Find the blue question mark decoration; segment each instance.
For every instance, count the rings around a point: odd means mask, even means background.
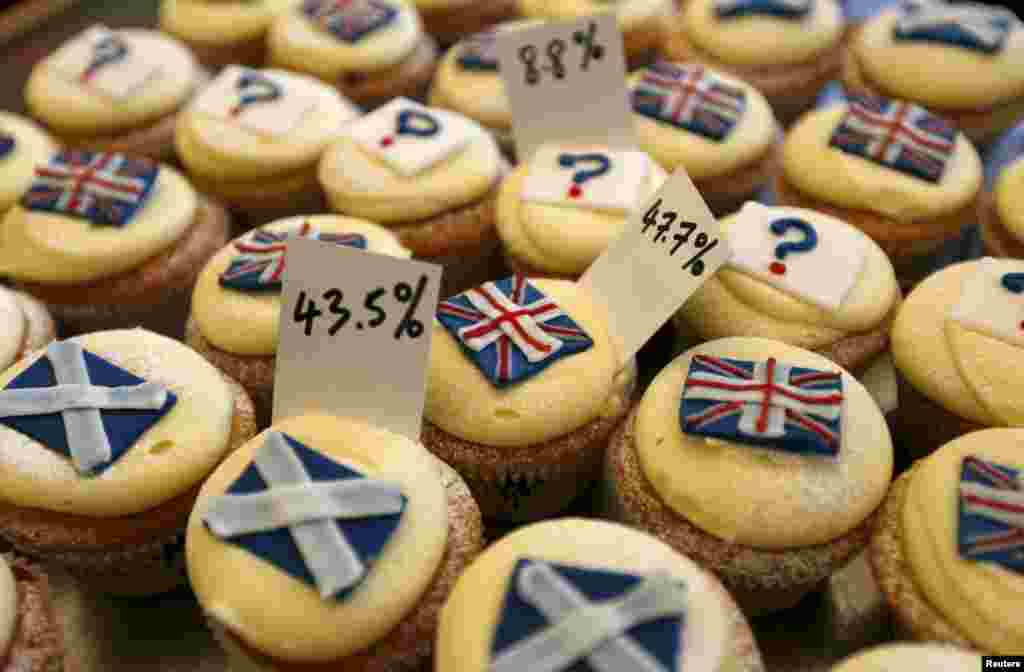
[[[1004,288],[1009,291],[1016,294],[1024,293],[1024,273],[1006,273],[1001,278],[1001,283]]]
[[[272,80],[257,72],[247,71],[239,77],[236,83],[236,88],[239,92],[239,102],[232,108],[230,113],[232,117],[237,117],[250,105],[270,102],[279,99],[283,93],[282,88]]]
[[[441,124],[435,117],[426,112],[414,109],[404,109],[397,116],[396,133],[400,136],[405,135],[423,138],[433,137],[441,131]],[[394,142],[394,137],[389,135],[380,140],[380,146],[385,147],[391,146]]]
[[[577,169],[573,176],[573,183],[568,192],[569,198],[578,198],[583,195],[582,186],[587,180],[606,174],[611,168],[611,161],[606,155],[598,153],[576,154],[563,153],[558,156],[559,167],[572,168],[581,163],[595,164],[591,169]]]
[[[123,60],[128,54],[128,46],[121,38],[115,35],[110,35],[100,40],[94,45],[92,59],[80,77],[80,81],[84,83],[90,80],[99,70],[107,65]]]
[[[771,272],[777,275],[785,275],[787,268],[783,261],[788,254],[812,251],[818,245],[818,235],[813,226],[804,220],[797,218],[783,218],[772,221],[770,225],[770,231],[777,236],[785,236],[790,230],[796,230],[802,234],[802,239],[798,241],[781,242],[777,245],[774,253],[777,261],[772,263],[769,268]]]

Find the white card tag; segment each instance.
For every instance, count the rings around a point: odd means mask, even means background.
[[[283,283],[274,393],[273,421],[305,413],[320,412],[357,418],[417,440],[420,435],[433,316],[437,305],[442,268],[438,265],[370,253],[314,240],[299,238],[290,241],[285,254],[287,271]]]
[[[85,86],[99,93],[115,99],[124,98],[136,92],[152,79],[158,76],[161,70],[160,64],[148,61],[145,53],[134,48],[126,38],[100,25],[94,25],[78,35],[59,49],[50,59],[50,64],[59,72],[71,81]]]
[[[805,220],[799,211],[790,208],[765,206],[754,202],[747,202],[727,231],[733,254],[728,263],[729,267],[752,276],[808,302],[829,310],[838,309],[855,283],[864,263],[867,241],[858,231],[824,215],[816,216],[813,221]]]
[[[650,171],[650,159],[641,151],[610,150],[606,147],[553,145],[540,146],[530,160],[527,176],[523,182],[521,198],[530,201],[565,206],[608,210],[629,213],[638,205],[639,196]]]
[[[290,133],[316,106],[316,98],[303,90],[300,83],[291,79],[287,81],[276,73],[264,70],[256,70],[233,65],[227,67],[202,91],[193,104],[196,111],[218,118],[231,121],[248,130],[272,136],[281,136]]]
[[[1002,259],[984,258],[977,263],[977,271],[964,280],[960,299],[951,312],[951,319],[958,321],[966,328],[992,337],[1018,347],[1024,347],[1024,262]]]
[[[588,269],[579,282],[606,311],[609,331],[619,350],[623,362],[628,362],[648,339],[681,307],[688,297],[728,259],[731,253],[729,244],[721,234],[717,223],[684,169],[679,167],[657,192],[632,214],[625,230]]]
[[[550,141],[596,144],[632,150],[636,145],[627,87],[623,41],[614,13],[604,13],[568,23],[550,23],[497,32],[497,51],[500,70],[510,102],[518,156],[524,161],[541,145]]]
[[[399,97],[373,112],[345,126],[344,133],[355,141],[366,151],[382,160],[393,170],[401,175],[409,177],[428,169],[455,153],[460,151],[483,132],[478,126],[459,114],[435,108],[429,108],[406,98]]]

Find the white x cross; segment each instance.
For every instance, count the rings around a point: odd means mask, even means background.
[[[158,410],[166,403],[168,391],[162,385],[145,382],[140,385],[112,387],[98,386],[91,383],[82,348],[79,344],[71,341],[54,341],[47,348],[45,356],[49,359],[57,383],[54,387],[0,390],[0,417],[16,417],[60,413],[63,419],[72,462],[79,473],[89,473],[112,458],[112,450],[102,422],[101,410]]]
[[[990,48],[997,48],[1004,30],[991,24],[994,19],[1006,19],[1012,27],[1018,21],[1012,12],[1003,8],[975,4],[959,5],[948,5],[941,3],[917,0],[907,4],[913,11],[902,14],[897,21],[897,29],[906,32],[937,27],[944,25],[956,25],[969,32],[980,42]]]
[[[583,657],[597,672],[614,672],[624,670],[640,672],[670,672],[654,657],[626,634],[628,630],[643,623],[667,617],[683,616],[686,609],[686,588],[665,574],[656,574],[645,578],[636,586],[618,598],[597,603],[592,602],[546,563],[532,561],[521,570],[515,588],[524,600],[543,614],[551,626],[519,641],[504,650],[492,661],[489,672],[559,672]]]
[[[223,538],[287,528],[317,586],[321,597],[327,598],[358,583],[366,574],[366,568],[334,521],[338,519],[354,519],[397,514],[402,511],[404,500],[399,486],[388,482],[364,478],[313,482],[298,456],[281,433],[269,430],[264,443],[254,455],[253,464],[268,486],[268,490],[247,494],[227,494],[212,498],[202,517],[213,533]]]

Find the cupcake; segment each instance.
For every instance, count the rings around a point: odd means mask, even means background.
[[[747,83],[708,69],[701,65],[661,62],[633,73],[629,78],[636,135],[640,147],[668,172],[683,166],[713,213],[720,216],[737,210],[743,202],[756,195],[768,182],[773,171],[774,149],[780,130],[770,107],[762,94]]]
[[[289,240],[299,237],[314,239],[382,254],[406,258],[411,255],[388,230],[366,221],[337,216],[325,215],[284,219],[245,234],[222,249],[207,264],[199,276],[193,294],[191,315],[186,328],[186,343],[228,376],[241,384],[255,401],[259,419],[270,419],[281,301],[280,296],[285,268],[285,252]]]
[[[425,30],[443,45],[450,45],[470,35],[484,30],[495,24],[512,19],[518,14],[516,0],[414,0],[416,8],[420,14]]]
[[[976,672],[980,669],[984,669],[980,655],[959,648],[936,643],[918,644],[900,642],[881,645],[857,653],[846,658],[831,668],[831,672],[902,672],[908,669],[917,669],[940,670],[944,672]]]
[[[789,130],[782,146],[780,165],[773,184],[780,204],[804,207],[837,217],[867,233],[892,259],[902,286],[909,287],[934,265],[934,254],[945,242],[958,239],[963,226],[974,223],[982,181],[981,159],[968,139],[942,120],[922,108],[906,102],[876,98],[852,98],[848,101],[808,112]]]
[[[264,64],[266,53],[266,35],[275,16],[298,7],[303,0],[161,0],[159,11],[159,25],[162,30],[176,37],[188,45],[203,64],[215,70],[229,64],[241,64],[257,68]]]
[[[72,39],[33,67],[25,89],[26,104],[32,115],[65,145],[88,150],[142,155],[161,160],[172,159],[174,129],[178,114],[208,77],[185,46],[173,38],[155,31],[139,29],[110,30],[101,26],[94,26]]]
[[[175,143],[182,162],[197,188],[222,200],[244,216],[246,224],[250,227],[288,215],[323,212],[324,200],[316,179],[316,166],[327,146],[340,136],[342,127],[358,115],[358,110],[332,88],[308,76],[276,70],[254,70],[228,66],[180,117],[175,134]]]
[[[705,281],[678,312],[674,322],[684,341],[696,342],[734,336],[769,338],[814,351],[858,376],[888,349],[889,333],[901,296],[892,265],[883,250],[862,232],[833,217],[810,210],[787,207],[770,207],[749,201],[739,212],[718,221],[733,253],[725,267]]]
[[[223,209],[198,194],[176,170],[144,158],[116,154],[69,150],[53,155],[48,162],[37,166],[32,185],[0,221],[0,276],[6,276],[16,287],[46,304],[67,332],[78,333],[116,327],[144,326],[174,336],[181,335],[187,315],[190,291],[202,266],[227,241],[229,222]]]
[[[423,97],[436,67],[437,49],[434,39],[423,33],[418,13],[410,0],[360,0],[344,2],[333,0],[304,0],[299,7],[277,17],[268,34],[268,58],[270,65],[315,76],[338,90],[359,105],[369,108],[376,107],[398,96]]]
[[[0,555],[0,672],[51,672],[55,670],[64,670],[64,647],[59,625],[53,612],[48,579],[39,568],[28,559],[10,554]]]
[[[765,668],[749,626],[721,584],[686,557],[643,532],[603,521],[566,518],[534,524],[516,531],[486,549],[461,576],[441,613],[434,667],[435,672],[503,672],[510,669],[549,672],[574,669],[596,669],[612,671],[655,670],[662,672],[759,672]]]
[[[201,482],[225,456],[255,434],[252,404],[244,390],[182,344],[149,331],[134,329],[96,332],[64,341],[54,342],[0,374],[0,534],[19,551],[60,568],[96,589],[117,594],[152,594],[171,589],[183,581],[181,554],[185,525]]]
[[[586,16],[600,13],[613,12],[623,36],[624,48],[628,67],[638,67],[652,61],[656,53],[662,46],[677,10],[672,0],[618,0],[612,3],[605,0],[518,0],[519,13],[526,18],[553,21],[573,21]]]
[[[43,347],[56,337],[55,325],[45,305],[25,293],[0,287],[0,371],[5,370],[19,359],[30,353]]]
[[[787,125],[813,106],[819,91],[838,73],[841,59],[844,21],[842,8],[836,0],[689,0],[665,45],[664,53],[671,60],[701,63],[742,78],[764,94],[778,118]]]
[[[893,453],[887,422],[866,389],[848,373],[820,355],[776,341],[758,338],[726,338],[699,345],[679,356],[656,376],[632,415],[611,440],[605,466],[605,511],[615,519],[649,532],[719,576],[748,615],[787,609],[817,587],[867,545],[875,510],[883,500],[892,475]]]
[[[50,135],[33,121],[10,113],[0,112],[0,216],[7,212],[31,186],[36,166],[46,162],[59,150],[56,142]]]
[[[599,475],[602,456],[609,436],[627,415],[636,378],[635,363],[623,364],[594,302],[575,283],[548,279],[528,279],[519,275],[499,281],[489,282],[441,302],[433,328],[422,437],[425,447],[461,473],[480,505],[485,518],[504,523],[538,519],[561,511]]]
[[[1020,654],[1024,649],[1024,622],[1020,617],[1021,596],[1024,592],[1024,555],[1022,548],[1024,497],[1021,475],[1024,470],[1024,430],[1000,428],[969,433],[949,443],[921,461],[896,481],[886,500],[871,542],[871,558],[875,574],[891,607],[901,636],[915,640],[944,642],[990,654]]]
[[[507,168],[494,139],[472,120],[453,112],[423,106],[406,98],[399,98],[344,128],[340,139],[327,149],[319,166],[319,179],[334,212],[370,220],[391,229],[416,258],[442,265],[445,269],[442,280],[441,297],[501,275],[495,224],[495,203],[498,187]]]
[[[978,215],[981,236],[986,252],[994,256],[1024,259],[1024,202],[1020,197],[1024,192],[1024,157],[1019,157],[1002,169],[995,180],[992,192],[984,195],[980,201]]]
[[[863,94],[873,93],[914,102],[947,119],[975,142],[989,141],[1018,121],[1024,113],[1024,31],[1020,22],[1009,9],[969,3],[957,5],[911,0],[881,12],[863,25],[850,40],[845,53],[842,76],[845,87],[852,92]]]
[[[1024,325],[1021,321],[1021,294],[1024,290],[1024,261],[987,258],[955,264],[928,277],[907,296],[896,316],[891,333],[892,354],[900,379],[900,407],[895,431],[912,457],[920,457],[962,434],[988,427],[1024,427]]]
[[[667,178],[665,171],[643,151],[613,149],[603,146],[559,144],[546,144],[539,147],[529,160],[519,165],[502,183],[497,202],[496,219],[505,264],[513,271],[525,275],[575,279],[582,275],[594,260],[625,230],[634,209],[649,198]]]
[[[409,438],[352,420],[314,414],[290,418],[263,432],[230,456],[203,485],[188,527],[186,552],[190,582],[209,624],[235,670],[422,670],[429,664],[440,609],[458,577],[484,545],[479,510],[459,476]]]

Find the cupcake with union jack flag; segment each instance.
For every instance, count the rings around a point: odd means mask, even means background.
[[[142,326],[173,336],[180,336],[184,327],[192,285],[204,263],[227,241],[229,222],[224,210],[195,192],[191,185],[174,169],[145,158],[113,153],[68,150],[52,155],[48,162],[36,166],[32,184],[0,222],[0,276],[6,277],[14,287],[47,304],[66,332],[79,333],[106,328]]]
[[[779,203],[816,210],[837,217],[865,232],[891,256],[902,286],[908,287],[921,278],[924,271],[934,266],[934,257],[944,244],[959,238],[963,227],[975,222],[978,200],[982,186],[982,165],[977,151],[965,135],[935,114],[915,104],[901,100],[871,97],[852,97],[847,101],[808,112],[789,130],[783,142],[779,166],[773,185]]]
[[[487,520],[507,522],[533,520],[560,512],[598,476],[606,441],[628,412],[637,373],[633,362],[622,362],[593,301],[573,282],[517,276],[488,282],[442,301],[437,311],[429,365],[422,440],[427,448],[463,475]]]
[[[870,558],[876,576],[895,617],[898,629],[904,638],[953,644],[985,654],[1019,654],[1024,648],[1024,621],[1020,619],[1021,596],[1024,592],[1024,468],[1024,430],[1000,428],[973,432],[959,437],[917,463],[892,485],[871,540]]]
[[[684,352],[657,375],[630,417],[611,440],[605,463],[603,509],[612,518],[646,530],[718,575],[748,615],[789,608],[822,583],[866,546],[877,507],[883,501],[892,476],[893,448],[885,418],[864,386],[846,371],[821,355],[773,340],[735,337],[711,341]]]

